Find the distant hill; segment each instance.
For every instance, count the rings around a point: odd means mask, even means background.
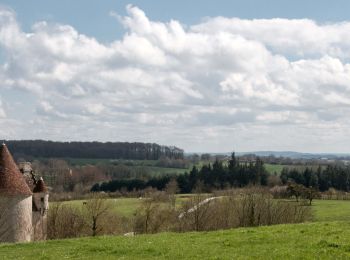
[[[350,155],[350,154],[330,153],[303,153],[291,151],[253,151],[251,152],[238,152],[237,155],[255,154],[256,155],[261,157],[268,156],[283,157],[287,157],[293,159],[320,159],[324,158],[331,159],[335,159],[345,157],[349,157]]]
[[[153,143],[146,143],[134,142],[135,143],[122,142],[59,142],[39,140],[10,140],[5,142],[16,159],[17,158],[37,158],[41,157],[48,158],[88,158],[93,159],[97,158],[116,159],[152,160],[156,160],[163,156],[176,159],[183,158],[184,151],[182,149],[172,146],[164,146]]]
[[[349,159],[350,157],[350,153],[305,153],[290,151],[251,151],[249,152],[236,152],[234,153],[238,156],[253,154],[260,157],[265,157],[269,156],[282,157],[294,159],[338,159],[345,158]],[[229,152],[225,153],[210,153],[208,154],[215,155],[222,155],[229,156],[232,154]],[[195,153],[188,153],[189,155]],[[197,153],[200,154],[205,154],[203,153]]]

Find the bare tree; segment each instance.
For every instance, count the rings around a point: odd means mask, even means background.
[[[138,210],[136,214],[135,221],[135,231],[141,233],[150,233],[150,228],[151,222],[155,213],[158,209],[160,203],[156,203],[153,199],[148,198],[143,201],[141,206]]]
[[[179,214],[179,219],[181,219],[181,225],[180,230],[190,230],[199,231],[208,230],[208,227],[207,223],[213,215],[215,213],[211,211],[211,206],[214,198],[210,198],[197,193],[188,200],[184,205],[182,209],[183,213]]]
[[[79,207],[75,207],[70,205],[66,205],[62,203],[53,203],[48,214],[48,238],[51,239],[66,238],[86,236],[87,234],[85,221],[83,213]]]
[[[175,195],[178,191],[178,185],[176,179],[172,179],[166,186],[166,187],[165,191],[168,196],[170,204],[175,208],[176,199],[176,195]]]
[[[111,205],[109,201],[108,200],[97,195],[95,195],[95,196],[84,203],[86,212],[87,221],[92,233],[92,236],[96,236],[101,230],[102,232],[102,225],[99,225],[101,220],[108,215],[108,214],[111,209]]]

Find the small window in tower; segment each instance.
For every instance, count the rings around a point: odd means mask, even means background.
[[[42,196],[41,201],[42,202],[44,202],[44,198]]]

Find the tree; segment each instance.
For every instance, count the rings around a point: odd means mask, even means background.
[[[204,161],[209,161],[211,157],[211,155],[207,153],[201,155],[201,160]]]
[[[152,223],[155,219],[154,215],[155,216],[158,209],[159,208],[159,204],[155,202],[152,198],[148,198],[143,201],[141,207],[137,210],[135,220],[135,231],[141,233],[152,233]]]
[[[291,195],[289,196],[293,197],[293,195],[298,203],[299,199],[302,195],[304,191],[304,187],[305,186],[294,183],[289,183],[287,188],[287,192]]]
[[[102,229],[102,226],[99,225],[102,219],[107,216],[109,212],[111,209],[111,205],[109,201],[108,200],[97,195],[94,195],[92,199],[87,200],[84,205],[86,210],[87,221],[91,229],[92,236],[96,236]]]
[[[312,187],[307,187],[309,188],[304,188],[303,193],[303,197],[309,201],[309,205],[311,206],[313,199],[318,198],[320,195],[317,189],[316,189]]]
[[[183,205],[182,210],[183,211],[179,216],[180,221],[182,230],[191,231],[189,230],[200,231],[206,230],[208,221],[216,214],[210,210],[211,202],[212,202],[212,198],[207,197],[200,194],[201,193],[197,193],[193,196]]]
[[[178,185],[176,179],[171,179],[166,185],[165,191],[169,198],[169,201],[173,208],[174,207],[175,209],[176,197],[175,195],[178,191]]]

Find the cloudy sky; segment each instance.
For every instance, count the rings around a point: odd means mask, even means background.
[[[101,1],[45,1],[41,0],[25,1],[1,1],[0,11],[0,139],[41,139],[66,141],[79,140],[156,142],[162,144],[179,146],[189,152],[198,151],[216,152],[266,150],[290,150],[308,152],[350,152],[350,18],[348,1],[336,1],[337,5],[328,1],[193,1]]]

